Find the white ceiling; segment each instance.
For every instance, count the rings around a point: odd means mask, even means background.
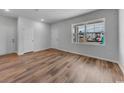
[[[10,11],[8,12],[3,9],[0,9],[0,15],[7,16],[17,17],[20,16],[30,18],[37,21],[41,21],[40,20],[42,17],[45,21],[43,22],[50,23],[55,23],[55,22],[70,18],[77,16],[82,15],[89,12],[94,11],[96,10],[94,9],[10,9]]]

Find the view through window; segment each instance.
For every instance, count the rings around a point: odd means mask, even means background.
[[[102,19],[98,19],[96,20],[83,23],[75,24],[71,25],[73,26],[73,42],[78,43],[89,43],[97,45],[104,45],[105,41],[105,35],[104,37],[105,29],[105,20],[103,17]]]

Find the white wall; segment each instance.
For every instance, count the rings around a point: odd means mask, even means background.
[[[0,17],[0,55],[8,54],[9,53],[13,53],[17,51],[17,41],[16,43],[17,35],[17,19],[9,17],[1,16]]]
[[[122,9],[120,10],[119,11],[119,53],[120,61],[120,65],[122,69],[123,72],[124,70],[124,10]]]
[[[51,35],[50,31],[50,27],[49,24],[47,24],[35,21],[30,19],[19,17],[18,20],[18,54],[23,54],[24,52],[24,35],[23,31],[24,29],[28,30],[32,29],[34,34],[34,51],[37,51],[45,49],[50,48],[50,33]],[[29,28],[31,29],[28,29]]]
[[[106,9],[108,10],[99,10],[85,15],[81,16],[66,20],[56,23],[51,25],[51,37],[52,47],[55,48],[71,52],[81,53],[79,54],[86,55],[96,57],[100,57],[98,58],[109,60],[113,62],[118,62],[119,58],[118,54],[118,10],[110,10]],[[103,16],[106,20],[105,25],[105,46],[86,45],[82,44],[73,44],[72,41],[71,25],[77,23],[83,22],[96,19],[99,18],[103,18]]]
[[[50,43],[51,36],[50,25],[48,24],[37,22],[35,24],[34,37],[34,51],[37,51],[49,48],[51,47],[51,41]]]

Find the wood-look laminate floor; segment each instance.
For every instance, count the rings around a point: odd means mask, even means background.
[[[66,52],[53,49],[47,49],[49,50],[40,51],[40,52],[24,54],[23,56],[17,56],[16,54],[12,54],[3,56],[0,56],[0,82],[18,82],[29,83],[27,82],[38,83],[43,82],[47,83],[47,82],[51,83],[55,82],[60,83],[82,83],[82,82],[86,83],[90,83],[107,82],[107,83],[112,82],[123,82],[124,80],[124,76],[120,69],[118,65],[113,63],[97,59],[79,55]]]

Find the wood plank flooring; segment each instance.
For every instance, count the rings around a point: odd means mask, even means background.
[[[21,56],[17,56],[16,54],[12,54],[3,56],[0,56],[0,82],[6,83],[10,82],[17,83],[42,83],[40,82],[47,83],[101,83],[106,83],[119,82],[123,82],[124,80],[124,76],[122,72],[117,64],[106,61],[101,60],[84,56],[79,55],[66,52],[54,49],[48,49],[46,50],[33,53],[28,53]]]

